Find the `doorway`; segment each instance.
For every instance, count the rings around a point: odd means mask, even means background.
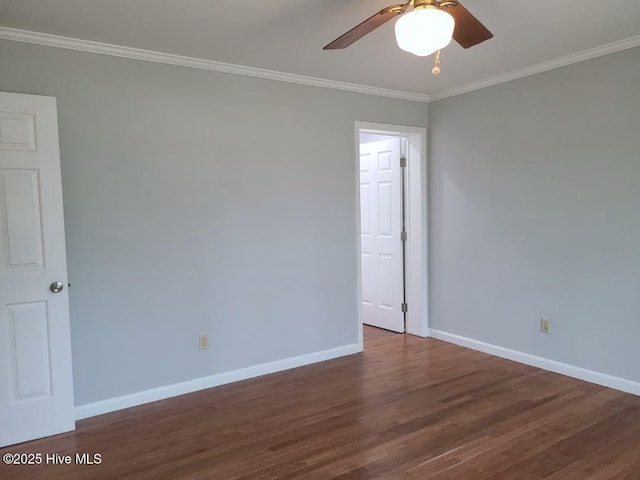
[[[355,135],[356,171],[356,183],[357,310],[359,342],[363,346],[363,324],[371,323],[372,314],[381,327],[394,331],[400,331],[424,337],[429,336],[428,326],[427,201],[427,140],[425,128],[356,122]],[[400,158],[405,158],[406,166],[401,168]],[[402,207],[404,203],[404,222],[402,222]],[[370,211],[380,206],[382,211]]]

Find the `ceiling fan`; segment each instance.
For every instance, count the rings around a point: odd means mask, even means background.
[[[400,16],[395,26],[396,39],[400,48],[419,56],[426,56],[436,53],[434,75],[439,73],[439,56],[440,50],[449,44],[453,37],[464,49],[469,48],[493,37],[493,34],[458,1],[454,0],[411,0],[406,3],[389,6],[381,10],[324,47],[324,50],[342,49],[347,47],[382,25],[394,18]]]

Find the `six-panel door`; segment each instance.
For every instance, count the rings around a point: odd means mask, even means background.
[[[0,426],[0,447],[75,429],[73,397],[66,259],[56,104],[54,98],[0,92]],[[49,288],[53,282],[61,282],[64,288],[56,294]]]
[[[360,187],[361,233],[362,299],[363,323],[398,332],[404,332],[404,314],[401,309],[404,300],[402,244],[400,235],[402,230],[402,170],[400,166],[400,137],[391,137],[390,139],[360,145]]]

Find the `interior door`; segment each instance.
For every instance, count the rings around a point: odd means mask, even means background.
[[[69,314],[63,212],[56,104],[55,98],[7,93],[0,92],[0,426],[0,447],[75,429],[72,380]]]
[[[360,144],[361,253],[362,277],[362,305],[363,323],[398,332],[404,332],[404,313],[402,309],[404,298],[403,252],[401,239],[402,225],[402,169],[400,165],[400,138],[391,136],[388,140]]]

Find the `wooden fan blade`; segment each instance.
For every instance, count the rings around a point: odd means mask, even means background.
[[[325,46],[322,50],[338,49],[342,49],[350,45],[398,15],[403,13],[409,4],[400,4],[387,7],[383,9],[344,34]]]
[[[446,8],[446,12],[452,15],[455,21],[455,27],[453,37],[464,49],[469,48],[493,37],[492,33],[462,5],[458,2],[458,6]]]

